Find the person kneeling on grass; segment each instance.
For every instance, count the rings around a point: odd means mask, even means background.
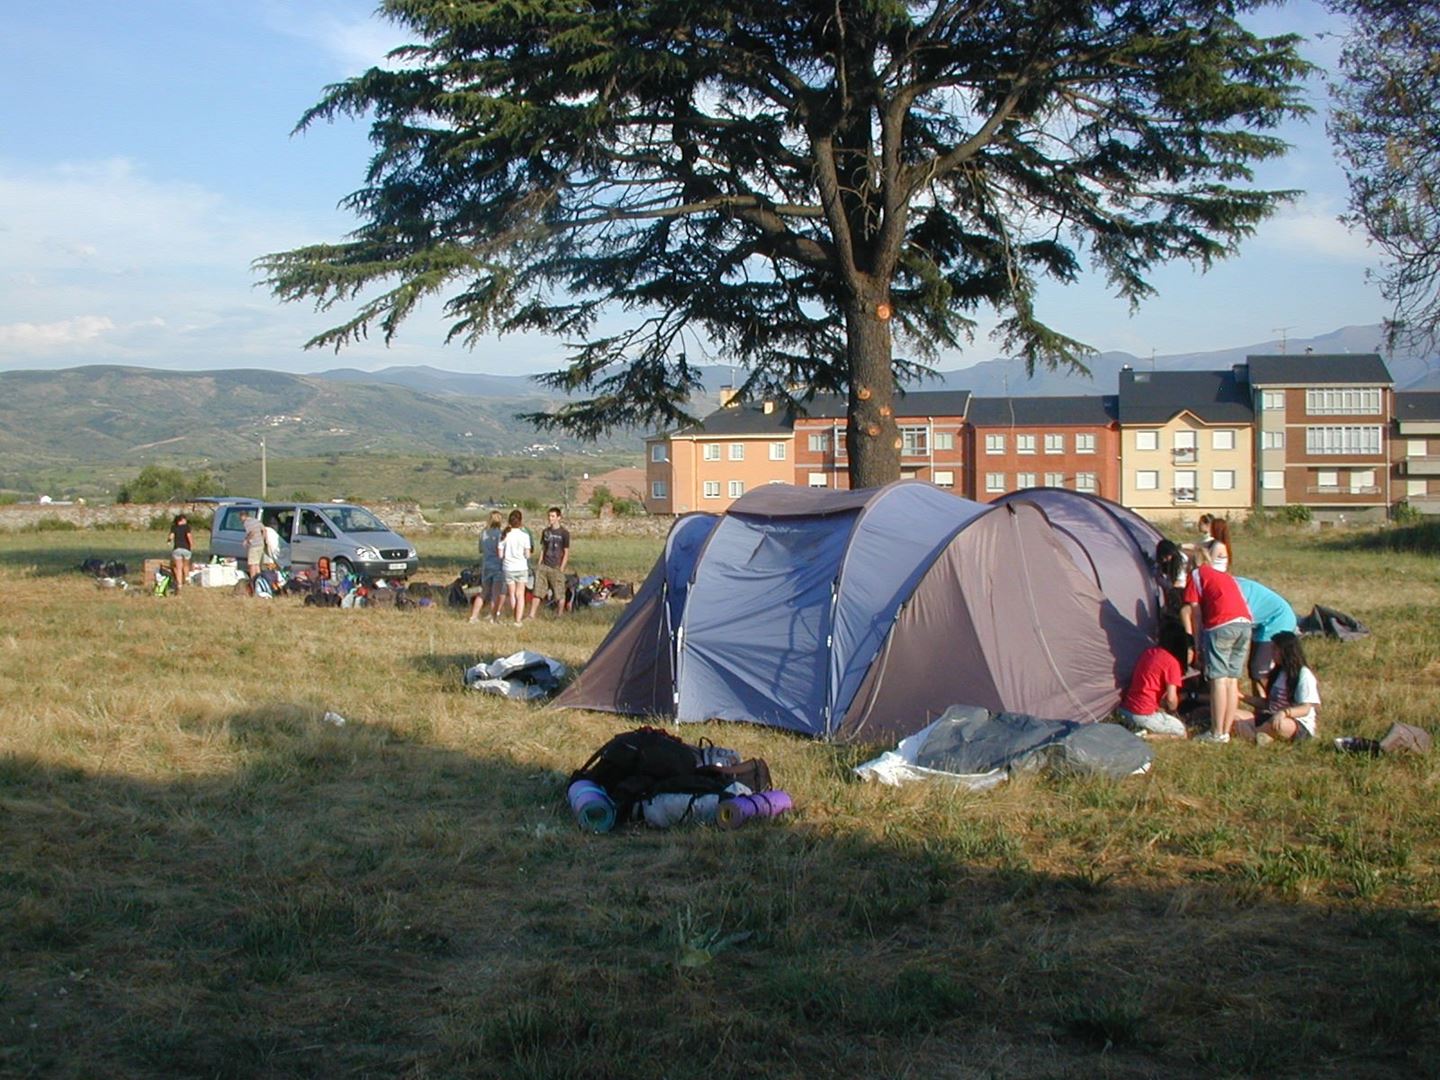
[[[1266,698],[1260,712],[1255,718],[1257,740],[1263,737],[1292,741],[1314,738],[1317,733],[1318,708],[1321,703],[1317,679],[1307,662],[1299,637],[1293,632],[1281,632],[1274,636],[1275,665],[1267,681]]]
[[[1181,625],[1167,622],[1161,629],[1159,645],[1146,649],[1140,656],[1118,713],[1125,726],[1138,733],[1186,737],[1186,726],[1178,716],[1179,694],[1185,668],[1189,663],[1190,639]]]

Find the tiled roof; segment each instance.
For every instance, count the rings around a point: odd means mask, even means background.
[[[1298,385],[1311,386],[1344,384],[1391,385],[1394,380],[1379,354],[1360,354],[1251,355],[1247,358],[1250,382],[1255,386],[1275,386]]]
[[[705,417],[697,423],[679,429],[671,434],[671,438],[690,438],[710,436],[789,435],[793,426],[783,407],[777,407],[767,414],[761,404],[742,404],[722,408]]]
[[[1234,371],[1147,371],[1121,370],[1119,377],[1119,420],[1123,425],[1166,423],[1181,411],[1188,411],[1205,423],[1253,423],[1253,413],[1247,386],[1239,382]]]
[[[1410,391],[1395,393],[1395,419],[1400,422],[1411,421],[1440,421],[1440,391]]]
[[[975,427],[1062,425],[1104,426],[1117,419],[1118,402],[1116,396],[1087,395],[1081,396],[972,398],[968,417]]]
[[[897,392],[894,404],[896,419],[909,419],[925,417],[965,417],[971,398],[971,392],[967,390],[923,391]],[[846,397],[839,395],[822,395],[807,403],[801,403],[799,414],[810,418],[842,419],[847,416],[848,402]]]

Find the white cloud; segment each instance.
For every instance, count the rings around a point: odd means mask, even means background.
[[[304,0],[300,3],[268,1],[260,9],[264,22],[272,30],[320,47],[337,61],[349,75],[376,66],[385,66],[385,55],[398,45],[406,43],[403,32],[393,24],[375,15],[373,3],[358,3],[349,0]]]
[[[94,341],[102,335],[115,330],[115,324],[109,316],[83,315],[59,321],[41,324],[24,322],[0,325],[0,349],[10,348],[23,349],[46,349]]]
[[[1314,257],[1346,263],[1373,264],[1377,256],[1362,232],[1348,228],[1339,219],[1341,208],[1336,201],[1326,198],[1304,197],[1297,203],[1279,212],[1261,228],[1258,239],[1270,247],[1293,252],[1296,256]]]

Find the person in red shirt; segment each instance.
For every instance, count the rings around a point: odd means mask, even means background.
[[[1197,564],[1187,580],[1181,615],[1186,631],[1192,634],[1204,631],[1202,649],[1204,674],[1209,685],[1211,702],[1211,731],[1199,737],[1199,741],[1212,744],[1228,743],[1239,705],[1239,679],[1244,674],[1253,625],[1253,618],[1238,584],[1232,576],[1209,565],[1208,553],[1198,548],[1193,555]]]
[[[1170,623],[1162,627],[1159,644],[1144,651],[1138,661],[1118,712],[1125,725],[1137,733],[1186,737],[1186,727],[1178,715],[1179,693],[1190,652],[1190,637],[1178,624]]]

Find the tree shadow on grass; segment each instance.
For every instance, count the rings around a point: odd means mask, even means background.
[[[563,776],[516,755],[477,758],[405,737],[380,724],[325,725],[307,707],[279,702],[233,715],[194,733],[223,742],[234,772],[159,780],[68,768],[17,755],[0,758],[0,1025],[0,1073],[31,1075],[727,1077],[840,1075],[893,1076],[1415,1075],[1436,1052],[1437,933],[1430,918],[1402,911],[1345,912],[1275,898],[1234,869],[1214,865],[1181,888],[1137,888],[1098,874],[1037,872],[1002,827],[950,815],[931,834],[820,826],[804,814],[732,832],[697,827],[594,836],[577,831],[563,806]]]

